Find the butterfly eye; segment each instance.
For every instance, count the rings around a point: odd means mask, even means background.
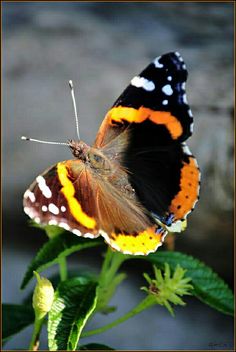
[[[110,172],[111,168],[111,165],[108,159],[102,155],[92,152],[88,154],[90,164],[93,168],[98,170],[98,168],[100,172],[105,173]]]
[[[88,154],[89,161],[91,166],[96,169],[101,169],[105,170],[109,168],[107,164],[108,164],[105,158],[97,153],[92,152]]]
[[[95,166],[99,167],[99,165],[101,165],[100,168],[102,165],[104,161],[103,157],[97,154],[93,153],[88,153],[88,157],[90,162],[93,166]]]
[[[93,158],[96,163],[100,163],[104,160],[103,159],[100,155],[95,154],[94,153]]]

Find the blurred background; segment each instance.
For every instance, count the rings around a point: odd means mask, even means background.
[[[187,85],[187,94],[195,119],[194,134],[188,143],[199,162],[202,173],[202,184],[200,201],[189,218],[188,229],[176,239],[176,250],[195,256],[210,266],[232,287],[233,283],[233,165],[234,146],[233,141],[233,81],[233,3],[92,3],[66,2],[60,3],[38,2],[12,3],[2,2],[3,32],[3,110],[2,129],[3,145],[3,245],[2,300],[9,303],[21,303],[34,284],[30,284],[26,291],[20,292],[19,287],[27,266],[47,237],[43,232],[28,226],[28,220],[22,209],[22,195],[36,176],[58,161],[71,158],[70,151],[65,147],[41,145],[20,141],[20,135],[26,135],[34,138],[63,141],[75,137],[75,129],[72,105],[68,84],[69,79],[73,79],[79,112],[81,136],[85,142],[92,143],[105,113],[127,85],[132,77],[140,72],[153,58],[167,52],[178,50],[185,60],[189,74]],[[211,349],[211,343],[216,344],[215,349],[233,349],[233,319],[215,311],[192,298],[188,298],[186,307],[176,309],[176,318],[172,318],[163,308],[156,308],[147,311],[106,333],[82,341],[86,343],[94,341],[107,344],[117,349],[205,349]],[[90,328],[101,326],[130,310],[145,294],[138,289],[144,284],[141,273],[151,269],[134,260],[125,266],[129,276],[113,298],[112,304],[120,306],[116,312],[108,316],[99,315],[88,324]],[[70,258],[70,268],[82,267],[91,268],[93,272],[98,272],[101,264],[101,250],[90,250]],[[16,349],[27,348],[32,330],[31,326],[7,343],[5,349]],[[47,349],[46,333],[44,334],[40,348]],[[46,275],[57,272],[56,267],[49,270]]]

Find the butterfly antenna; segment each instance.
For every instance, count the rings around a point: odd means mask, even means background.
[[[70,144],[65,142],[61,142],[47,141],[35,139],[24,136],[21,137],[22,140],[31,141],[44,144],[59,145],[71,146],[70,145]]]
[[[69,80],[69,85],[71,92],[72,99],[74,110],[75,118],[76,128],[78,139],[79,140],[80,140],[79,125],[77,111],[76,103],[75,99],[74,90],[73,81],[71,80]]]
[[[76,126],[77,135],[79,140],[80,140],[79,126],[78,119],[77,109],[74,92],[73,81],[71,80],[69,80],[69,85],[71,92],[72,99],[74,110]],[[63,142],[59,142],[40,140],[31,138],[24,136],[21,137],[22,140],[31,141],[44,144],[59,145],[71,146],[70,145],[70,143]]]

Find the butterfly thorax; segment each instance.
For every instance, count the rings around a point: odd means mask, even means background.
[[[82,161],[86,169],[91,172],[98,182],[98,177],[105,182],[107,187],[110,185],[117,187],[121,193],[131,199],[135,199],[135,192],[133,188],[128,181],[128,177],[127,172],[123,169],[118,161],[119,159],[119,153],[114,152],[119,148],[114,148],[112,147],[107,150],[102,150],[99,148],[91,147],[82,141],[77,142],[72,140],[69,142],[71,151],[76,158]],[[71,167],[76,173],[78,172],[77,167],[79,166],[76,164]]]

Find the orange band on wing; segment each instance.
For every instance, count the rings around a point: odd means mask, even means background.
[[[168,112],[162,111],[155,111],[149,108],[141,107],[137,109],[130,107],[117,106],[108,111],[109,123],[112,124],[112,121],[121,122],[126,121],[130,123],[141,123],[147,119],[148,119],[154,123],[159,124],[165,125],[170,133],[173,139],[180,137],[183,132],[183,130],[179,120]]]
[[[133,234],[113,233],[110,236],[103,232],[100,233],[105,239],[108,244],[114,249],[119,251],[125,254],[140,255],[146,255],[152,252],[155,252],[158,247],[162,245],[162,239],[163,233],[155,233],[156,227],[152,227],[147,229],[142,232]]]
[[[195,204],[198,199],[199,191],[199,179],[200,173],[198,168],[194,157],[190,156],[189,159],[189,163],[184,162],[184,164],[181,170],[180,187],[181,190],[179,192],[172,201],[170,207],[170,211],[174,214],[176,219],[182,219],[191,211]]]
[[[64,163],[58,163],[57,166],[58,175],[60,182],[61,183],[63,187],[61,191],[64,195],[66,198],[71,212],[73,216],[78,222],[84,226],[89,229],[94,229],[96,226],[96,221],[85,213],[83,211],[77,199],[74,197],[75,191],[73,184],[68,177],[68,172],[66,167]]]

